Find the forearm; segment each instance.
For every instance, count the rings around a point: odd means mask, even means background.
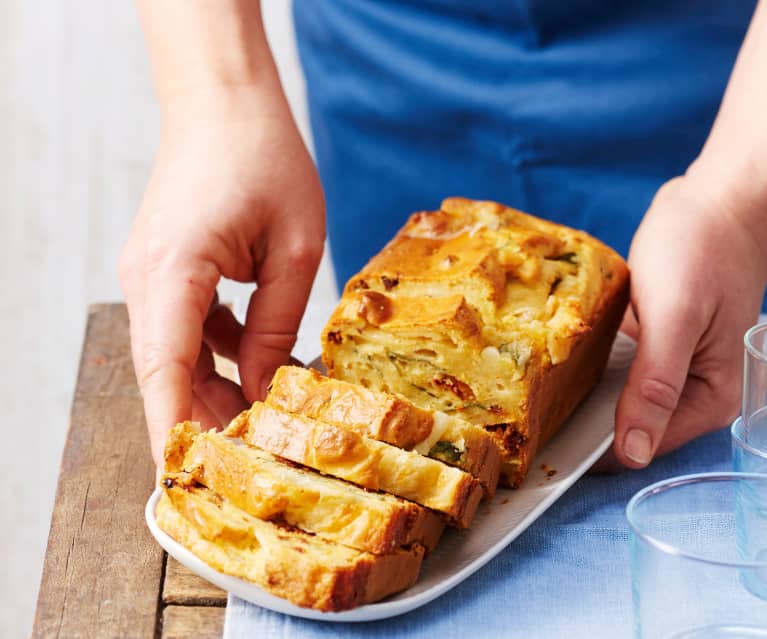
[[[738,203],[738,214],[753,230],[760,241],[767,241],[767,226],[763,223],[767,214],[767,0],[760,0],[739,54],[714,125],[701,154],[691,168],[691,174],[701,177],[701,184],[717,185],[726,199]]]
[[[254,93],[264,96],[276,96],[279,102],[283,101],[278,74],[266,38],[261,18],[260,1],[250,0],[136,0],[149,49],[157,95],[164,112],[190,99],[197,101],[225,101],[234,96]]]

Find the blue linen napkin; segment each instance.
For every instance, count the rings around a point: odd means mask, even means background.
[[[425,639],[467,639],[471,637],[545,637],[573,639],[603,637],[619,638],[631,636],[631,586],[627,521],[624,513],[627,502],[641,488],[665,478],[689,473],[730,470],[730,431],[722,430],[699,439],[656,461],[648,469],[620,474],[583,477],[556,503],[491,562],[458,586],[433,602],[402,616],[374,622],[349,624],[306,620],[272,612],[229,595],[224,634],[225,639],[275,638],[373,637]]]

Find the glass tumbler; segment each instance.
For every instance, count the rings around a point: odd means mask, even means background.
[[[767,442],[757,437],[753,437],[746,427],[746,420],[741,416],[731,425],[733,470],[737,472],[756,473],[767,474]]]
[[[737,470],[752,472],[767,472],[767,464],[762,463],[767,456],[767,322],[750,328],[744,336],[744,372],[741,416],[732,427],[734,462]]]
[[[635,639],[767,638],[767,475],[736,473],[707,473],[673,478],[651,485],[635,495],[626,507],[631,534],[631,560]]]

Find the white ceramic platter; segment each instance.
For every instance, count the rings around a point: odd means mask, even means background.
[[[149,498],[145,512],[149,528],[159,543],[169,554],[195,573],[236,596],[273,611],[305,618],[342,622],[361,622],[381,619],[406,613],[433,600],[458,584],[491,560],[519,535],[567,490],[609,447],[613,438],[614,413],[616,401],[625,382],[628,366],[633,358],[634,346],[632,340],[620,335],[613,348],[609,365],[601,382],[558,434],[538,455],[523,486],[517,490],[499,489],[492,502],[481,504],[471,529],[467,531],[447,530],[436,548],[424,562],[418,582],[406,591],[378,603],[366,605],[346,612],[326,613],[293,605],[287,601],[269,594],[250,582],[223,574],[210,567],[162,531],[156,524],[155,509],[161,493],[159,489]]]

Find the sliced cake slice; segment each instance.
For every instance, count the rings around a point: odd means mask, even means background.
[[[377,441],[336,425],[293,414],[256,402],[251,409],[243,413],[230,424],[225,431],[226,436],[240,437],[247,443],[282,457],[356,484],[370,490],[387,492],[412,501],[445,514],[451,524],[464,528],[470,526],[483,492],[481,484],[467,473],[436,460]]]
[[[421,409],[402,397],[324,376],[315,370],[291,366],[278,368],[273,378],[265,403],[278,409],[342,426],[359,434],[434,458],[468,472],[480,481],[491,497],[497,484],[500,467],[500,451],[493,437],[482,428],[441,412]]]
[[[339,611],[374,602],[411,586],[418,578],[424,550],[419,544],[384,555],[375,555],[323,540],[303,532],[256,518],[237,508],[209,489],[176,485],[169,481],[156,510],[158,526],[203,561],[218,571],[253,582],[274,595],[285,598],[297,605],[325,611]]]
[[[387,494],[367,491],[353,484],[284,462],[265,451],[246,445],[241,441],[210,431],[202,434],[194,423],[187,422],[174,427],[175,433],[169,440],[170,446],[186,445],[185,451],[166,450],[166,458],[183,460],[179,466],[167,470],[184,473],[189,479],[206,486],[239,508],[260,519],[279,520],[332,541],[377,554],[390,553],[400,546],[419,543],[429,550],[434,548],[444,528],[444,521],[438,514],[414,503]]]

